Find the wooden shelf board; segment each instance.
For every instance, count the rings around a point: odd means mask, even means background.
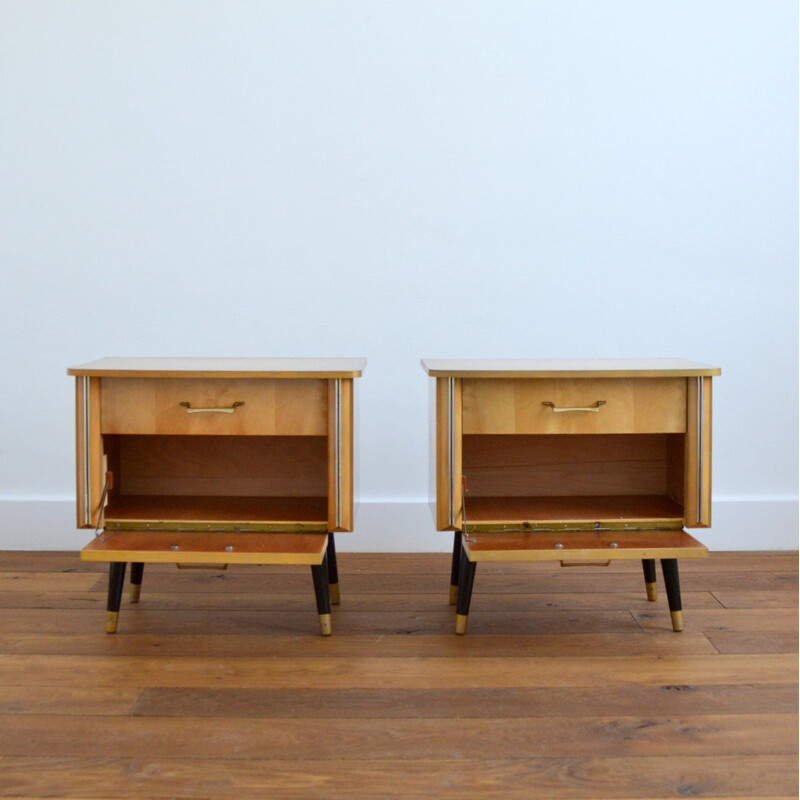
[[[157,532],[141,531],[106,531],[81,550],[81,561],[201,564],[288,564],[317,565],[322,563],[327,544],[327,533],[257,533]],[[224,547],[233,547],[227,552]]]
[[[554,523],[580,522],[585,523],[623,523],[628,521],[666,523],[673,527],[683,525],[683,507],[670,497],[657,495],[556,496],[473,497],[468,495],[466,499],[467,525],[487,523],[495,524]]]
[[[201,496],[167,495],[122,495],[112,500],[106,508],[104,517],[107,524],[113,525],[121,523],[192,523],[211,524],[215,523],[253,525],[264,523],[311,526],[322,526],[321,530],[327,530],[327,497]]]
[[[679,558],[702,558],[708,555],[708,549],[685,531],[663,530],[650,531],[558,532],[545,531],[526,533],[497,533],[469,534],[465,536],[463,545],[471,561],[525,561],[604,562],[608,560]]]

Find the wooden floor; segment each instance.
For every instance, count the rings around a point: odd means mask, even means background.
[[[106,569],[67,553],[0,553],[0,796],[32,798],[537,798],[797,797],[797,555],[793,554],[714,554],[709,560],[681,563],[685,632],[673,633],[659,574],[659,601],[647,603],[639,563],[618,562],[607,569],[563,569],[547,564],[480,564],[466,638],[453,635],[454,611],[448,604],[449,557],[436,555],[339,555],[342,605],[334,611],[334,636],[320,638],[309,568],[238,567],[226,573],[180,572],[166,565],[147,567],[139,606],[124,601],[117,636],[104,634]]]

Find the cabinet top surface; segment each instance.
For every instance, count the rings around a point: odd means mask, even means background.
[[[420,362],[427,374],[433,377],[488,378],[624,377],[684,377],[721,375],[720,368],[683,359],[673,358],[631,359],[424,359]]]
[[[105,358],[69,368],[67,373],[71,376],[181,378],[197,377],[206,378],[337,378],[346,379],[360,377],[366,364],[366,359],[360,358],[151,358],[123,357],[119,358]]]

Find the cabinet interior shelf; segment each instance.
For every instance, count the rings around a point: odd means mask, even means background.
[[[107,527],[116,528],[145,523],[153,525],[173,523],[173,527],[179,523],[183,526],[192,524],[209,525],[218,524],[226,526],[237,525],[245,526],[272,525],[296,526],[308,530],[324,530],[327,524],[327,497],[188,496],[184,495],[121,495],[114,498],[106,508],[105,519]]]

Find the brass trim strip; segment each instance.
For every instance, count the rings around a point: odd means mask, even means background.
[[[91,487],[90,482],[91,478],[90,467],[91,432],[90,429],[90,379],[87,375],[82,378],[82,396],[83,430],[84,435],[83,450],[84,496],[84,522],[86,526],[91,526],[92,515],[91,511]]]
[[[703,377],[698,377],[697,379],[697,490],[696,523],[702,523],[703,511],[703,445],[703,432],[704,396],[703,397],[704,388]]]
[[[338,530],[341,526],[342,487],[341,474],[342,450],[342,410],[341,403],[342,383],[341,379],[336,379],[334,387],[334,410],[335,418],[334,422],[335,454],[335,526]]]
[[[470,520],[470,533],[531,533],[540,532],[617,531],[644,531],[681,530],[684,526],[683,518],[677,519],[662,518],[619,521],[611,520],[601,522],[579,521],[558,522],[552,521],[528,522],[476,521]]]
[[[455,467],[454,463],[455,459],[455,392],[454,388],[455,378],[448,378],[448,447],[449,491],[448,495],[449,509],[449,515],[448,524],[452,527],[455,523]]]

